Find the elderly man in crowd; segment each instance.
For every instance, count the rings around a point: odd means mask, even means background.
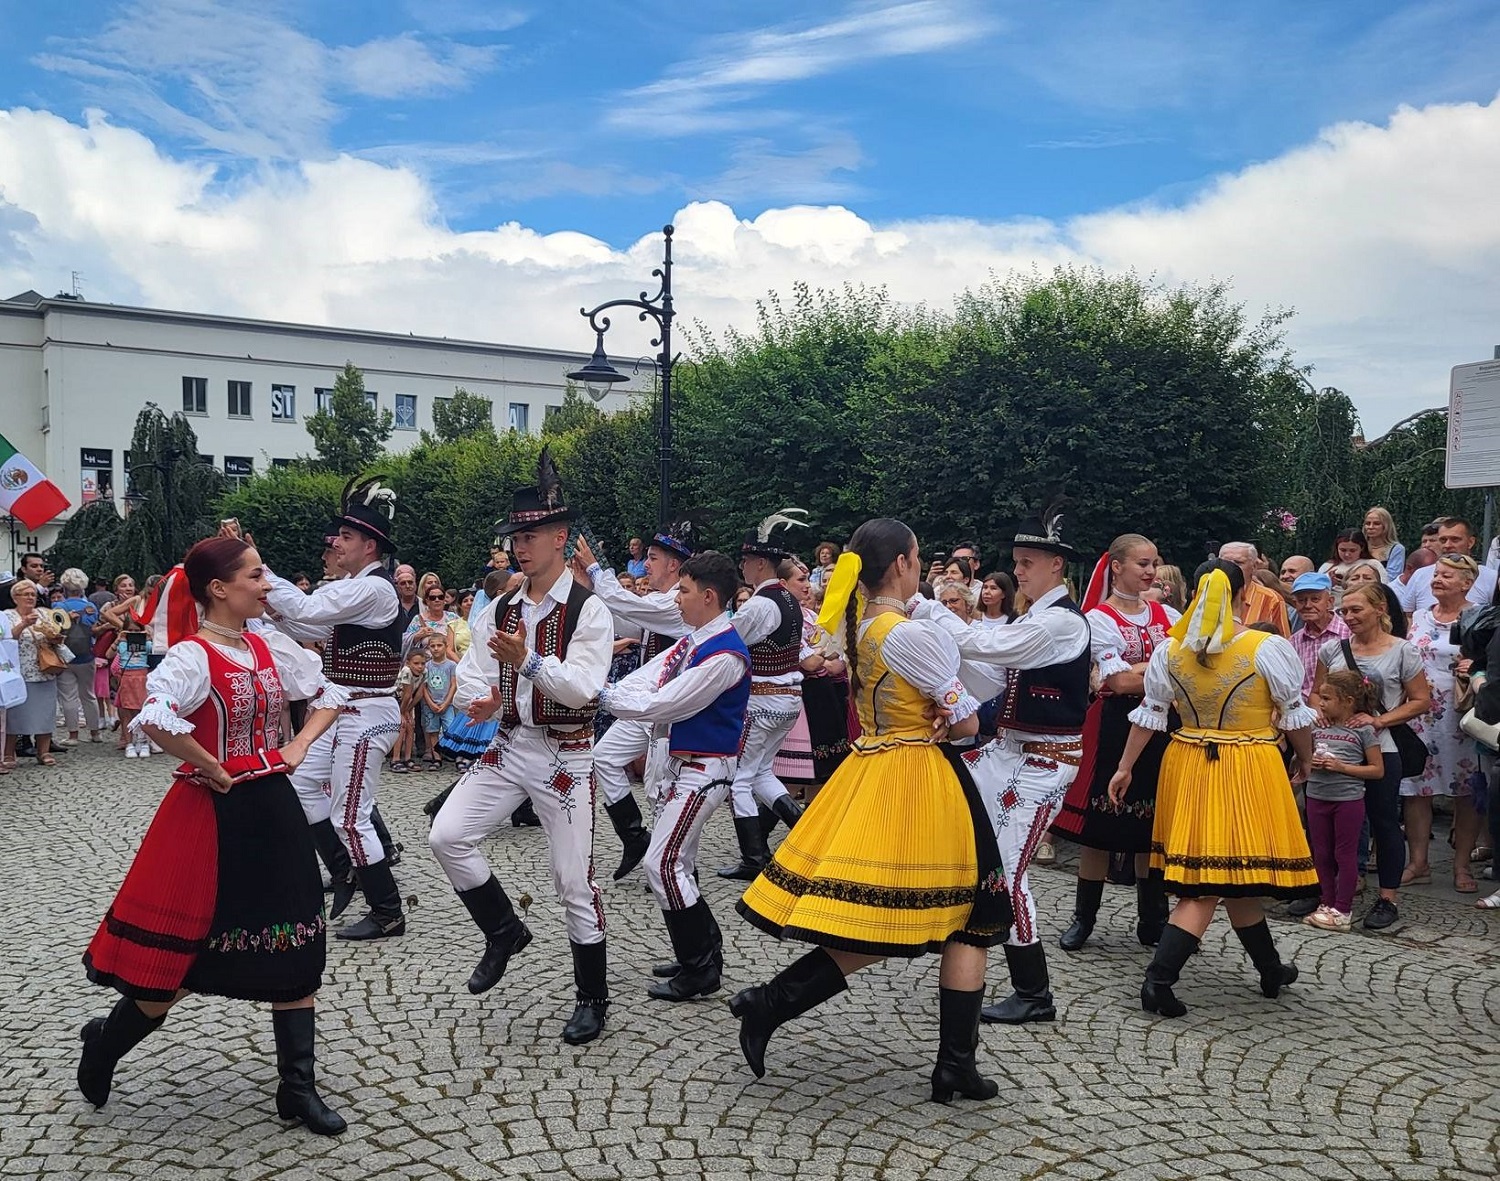
[[[401,564],[395,568],[393,579],[399,602],[399,611],[398,618],[403,629],[409,626],[422,606],[417,597],[417,575],[414,567],[408,564]]]
[[[1260,566],[1259,554],[1255,546],[1249,542],[1236,541],[1222,544],[1217,555],[1221,558],[1239,565],[1245,577],[1246,617],[1243,622],[1247,625],[1264,622],[1270,623],[1283,638],[1290,637],[1290,624],[1286,604],[1280,595],[1257,581],[1255,575]]]
[[[1304,666],[1303,698],[1309,700],[1315,677],[1319,649],[1329,639],[1349,639],[1349,629],[1335,611],[1332,582],[1329,574],[1310,571],[1298,575],[1291,588],[1295,607],[1303,626],[1290,638]]]

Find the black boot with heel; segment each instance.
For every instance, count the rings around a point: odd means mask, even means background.
[[[80,1035],[83,1046],[77,1073],[78,1089],[97,1109],[106,1103],[110,1094],[113,1072],[119,1061],[133,1048],[163,1024],[166,1015],[154,1018],[148,1017],[131,997],[121,997],[107,1017],[93,1019],[83,1026]]]
[[[1185,964],[1198,948],[1200,940],[1182,928],[1169,924],[1164,929],[1154,957],[1146,969],[1145,978],[1141,991],[1141,1004],[1144,1011],[1174,1018],[1187,1014],[1187,1006],[1175,996],[1173,989]]]
[[[740,1021],[739,1041],[747,1063],[758,1079],[765,1075],[764,1055],[772,1034],[784,1023],[809,1011],[847,988],[844,972],[825,950],[817,948],[798,959],[765,984],[744,990],[729,1000],[731,1014]]]
[[[1104,882],[1080,878],[1076,882],[1075,907],[1071,924],[1059,938],[1059,945],[1063,950],[1071,952],[1079,950],[1086,944],[1094,929],[1103,894]]]
[[[281,1080],[276,1093],[277,1114],[282,1120],[301,1121],[313,1134],[328,1136],[341,1134],[347,1127],[345,1120],[326,1105],[317,1091],[315,1081],[315,1008],[273,1009],[273,1027],[276,1045],[278,1074]]]
[[[1295,965],[1285,963],[1281,960],[1267,923],[1263,918],[1259,923],[1233,929],[1245,948],[1260,976],[1260,987],[1264,997],[1275,1000],[1282,988],[1295,982],[1299,974]]]
[[[998,1084],[979,1075],[975,1058],[978,1042],[979,1015],[985,993],[982,988],[973,992],[940,988],[939,1050],[932,1076],[932,1100],[947,1104],[955,1094],[977,1100],[993,1099],[998,1093]]]

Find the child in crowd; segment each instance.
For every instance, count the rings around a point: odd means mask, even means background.
[[[1314,693],[1314,704],[1321,712],[1325,723],[1314,729],[1314,756],[1306,784],[1306,809],[1309,841],[1321,888],[1321,905],[1303,922],[1327,930],[1346,932],[1351,929],[1351,914],[1358,878],[1357,849],[1365,814],[1364,796],[1367,782],[1381,779],[1385,770],[1379,739],[1371,725],[1351,726],[1349,721],[1357,715],[1373,716],[1381,711],[1373,683],[1359,671],[1335,670],[1327,672],[1322,685]]]
[[[120,721],[118,749],[123,749],[126,758],[145,758],[151,754],[151,741],[142,733],[131,736],[130,723],[143,707],[147,695],[146,680],[153,642],[142,624],[127,616],[124,628],[109,651],[118,667],[118,688],[115,702]]]
[[[453,701],[456,690],[456,664],[448,658],[446,641],[436,640],[429,644],[429,657],[421,690],[421,717],[426,747],[425,770],[441,770],[442,760],[437,750],[438,740],[443,730],[453,717]]]
[[[414,643],[408,650],[404,666],[398,675],[396,684],[400,706],[400,728],[392,754],[391,770],[395,773],[406,773],[411,770],[414,753],[415,732],[419,724],[420,695],[425,682],[427,652],[423,645]]]

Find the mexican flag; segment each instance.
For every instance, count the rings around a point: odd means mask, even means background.
[[[60,489],[0,435],[0,510],[10,514],[29,530],[36,530],[70,507],[70,503]]]

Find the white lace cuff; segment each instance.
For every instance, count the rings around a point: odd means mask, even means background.
[[[1149,698],[1129,714],[1128,720],[1133,724],[1143,729],[1158,732],[1165,732],[1168,728],[1169,704],[1154,701]]]
[[[966,691],[959,681],[954,680],[948,688],[944,690],[937,703],[942,710],[950,725],[960,723],[976,713],[980,706],[980,702]]]
[[[1317,716],[1315,712],[1299,699],[1295,707],[1285,711],[1278,724],[1280,729],[1284,731],[1291,731],[1311,727],[1317,724]]]
[[[1127,673],[1131,671],[1131,665],[1127,662],[1116,652],[1110,651],[1101,654],[1097,662],[1098,674],[1101,683],[1111,676],[1121,673]]]
[[[350,690],[346,687],[326,680],[308,703],[308,708],[315,709],[342,709],[350,704]]]
[[[130,727],[133,732],[140,733],[143,726],[150,725],[171,734],[191,734],[194,730],[192,723],[180,717],[176,711],[176,704],[168,699],[153,695],[147,699],[142,709],[132,721]]]

